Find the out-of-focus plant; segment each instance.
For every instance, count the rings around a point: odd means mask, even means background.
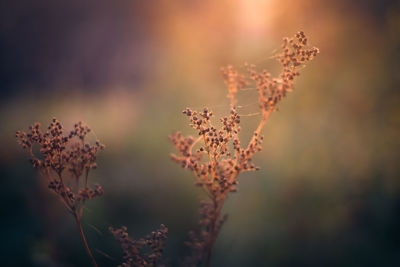
[[[121,266],[125,267],[148,266],[154,267],[156,266],[160,267],[165,266],[162,261],[162,257],[164,249],[165,241],[167,238],[168,228],[162,224],[160,228],[143,238],[136,240],[132,238],[128,235],[126,227],[122,227],[114,230],[111,226],[109,229],[110,231],[119,242],[124,253],[123,260],[124,258],[124,262]],[[146,248],[151,250],[146,253]]]
[[[17,131],[16,136],[18,141],[21,146],[29,151],[31,164],[48,180],[48,188],[54,192],[65,207],[75,218],[84,247],[92,262],[93,266],[97,266],[96,261],[90,249],[83,231],[81,222],[84,210],[85,202],[99,196],[103,195],[103,190],[100,185],[96,184],[94,189],[89,187],[88,179],[90,170],[97,168],[96,159],[96,155],[98,151],[104,149],[104,145],[97,141],[92,145],[85,141],[87,136],[92,130],[82,122],[75,123],[73,130],[67,135],[65,135],[63,126],[55,117],[45,132],[42,131],[38,122],[29,127],[29,132]],[[167,237],[168,229],[162,224],[160,228],[144,239],[135,240],[128,236],[126,226],[115,230],[110,227],[110,231],[119,242],[124,252],[124,262],[121,266],[163,266],[161,260],[164,247],[164,242]],[[149,247],[152,253],[147,253],[145,248]],[[38,154],[35,148],[39,149]]]
[[[201,187],[206,192],[208,199],[201,202],[200,217],[199,223],[201,230],[200,234],[190,233],[190,240],[186,243],[191,249],[191,255],[187,257],[185,263],[189,266],[196,266],[204,264],[210,266],[212,250],[219,231],[228,216],[221,214],[224,203],[229,194],[237,191],[238,179],[239,174],[245,172],[259,169],[251,161],[254,154],[261,150],[261,143],[264,138],[260,134],[265,123],[273,111],[277,110],[278,104],[294,87],[294,80],[299,74],[298,70],[307,62],[313,59],[320,51],[316,48],[307,46],[307,39],[303,32],[298,32],[294,38],[283,38],[282,52],[274,57],[280,62],[282,68],[279,77],[273,79],[267,69],[258,73],[254,65],[247,65],[248,74],[241,74],[231,66],[221,69],[225,84],[228,88],[228,97],[230,101],[230,114],[220,119],[221,127],[216,127],[212,123],[213,112],[206,108],[199,112],[187,108],[182,112],[189,117],[191,127],[197,131],[197,139],[191,136],[185,137],[179,132],[172,134],[170,138],[178,153],[171,155],[172,159],[183,167],[193,172],[197,186]],[[253,83],[257,91],[261,115],[260,122],[247,146],[242,147],[239,136],[240,128],[240,116],[235,108],[236,100],[236,93]],[[193,148],[200,143],[199,148]]]
[[[92,145],[86,142],[87,134],[91,132],[90,128],[81,122],[76,123],[72,131],[65,135],[63,126],[55,117],[45,132],[41,131],[39,122],[30,127],[28,132],[18,131],[16,136],[21,146],[29,151],[31,164],[48,180],[48,188],[55,193],[68,211],[74,216],[83,242],[87,253],[92,261],[93,266],[97,266],[95,259],[91,252],[84,234],[81,223],[85,202],[99,196],[103,195],[103,190],[101,186],[96,184],[93,190],[88,184],[89,172],[97,167],[96,160],[96,155],[98,151],[104,149],[104,145],[97,141]],[[35,153],[36,145],[40,153]]]

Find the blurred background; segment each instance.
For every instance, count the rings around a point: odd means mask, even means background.
[[[212,266],[400,266],[400,168],[399,164],[400,104],[400,3],[388,0],[298,0],[179,1],[101,0],[93,1],[7,0],[0,3],[0,126],[1,223],[1,261],[4,266],[89,266],[90,262],[84,250],[74,221],[29,163],[27,155],[15,142],[15,130],[25,130],[37,120],[45,127],[55,115],[68,129],[80,119],[89,124],[106,148],[98,157],[99,168],[91,173],[90,180],[103,186],[105,195],[88,203],[83,224],[91,247],[100,266],[115,266],[121,262],[121,249],[108,231],[108,227],[126,225],[131,236],[140,238],[163,223],[170,227],[165,256],[174,267],[188,253],[183,244],[189,230],[197,227],[199,201],[206,196],[194,186],[191,174],[169,160],[169,154],[174,150],[167,137],[172,131],[180,130],[186,134],[193,134],[181,112],[186,106],[198,109],[208,105],[218,116],[228,113],[229,105],[219,68],[231,64],[240,69],[244,62],[255,63],[259,69],[266,68],[276,75],[280,67],[271,57],[280,47],[282,38],[303,29],[311,44],[320,48],[321,54],[303,70],[294,92],[282,102],[279,112],[274,113],[264,129],[264,150],[254,158],[261,171],[242,174],[239,192],[229,197],[224,209],[230,216],[217,241],[212,260]],[[256,91],[239,92],[240,115],[257,112]],[[248,116],[243,119],[243,143],[256,126],[259,116]]]

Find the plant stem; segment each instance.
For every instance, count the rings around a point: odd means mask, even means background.
[[[74,215],[77,223],[77,225],[79,229],[80,235],[85,247],[86,251],[90,258],[94,267],[98,267],[98,266],[90,250],[86,239],[83,231],[80,217],[75,211]]]
[[[211,261],[212,250],[217,236],[216,237],[217,233],[216,232],[217,222],[219,218],[222,206],[223,206],[224,200],[221,200],[221,203],[219,203],[215,200],[213,200],[214,206],[215,215],[214,216],[212,219],[211,226],[210,234],[210,238],[207,250],[206,259],[206,267],[210,267]]]

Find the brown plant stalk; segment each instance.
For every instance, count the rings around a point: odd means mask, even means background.
[[[221,70],[224,81],[228,89],[228,97],[230,101],[230,114],[220,119],[221,127],[217,128],[212,123],[213,112],[206,108],[202,111],[193,111],[188,108],[182,112],[189,117],[191,127],[197,131],[198,139],[191,136],[184,137],[180,132],[172,134],[170,139],[177,150],[177,154],[171,154],[171,158],[184,168],[188,169],[194,174],[196,185],[200,187],[206,192],[208,199],[201,202],[200,217],[200,234],[190,233],[191,241],[186,243],[191,249],[191,254],[184,263],[189,266],[195,266],[203,264],[210,266],[213,247],[219,231],[227,217],[221,214],[224,203],[229,194],[237,191],[238,179],[239,174],[248,171],[259,170],[251,161],[254,154],[261,150],[261,145],[263,138],[261,131],[272,112],[278,109],[278,104],[294,87],[294,80],[299,74],[298,70],[307,62],[313,59],[320,51],[316,48],[307,46],[307,39],[303,32],[298,32],[294,38],[283,38],[282,52],[275,56],[282,68],[279,77],[273,79],[270,73],[265,70],[258,72],[254,65],[246,65],[248,72],[240,75],[231,65]],[[259,123],[253,134],[252,138],[246,146],[242,147],[239,136],[240,128],[240,116],[235,108],[236,100],[236,93],[250,84],[254,84],[258,93],[258,98],[261,115]],[[193,150],[196,144],[201,144],[199,149]]]
[[[62,125],[55,117],[45,132],[41,131],[39,122],[30,127],[28,132],[17,131],[16,135],[17,139],[21,146],[29,151],[31,164],[48,180],[48,188],[55,193],[68,212],[72,214],[77,224],[80,235],[86,251],[92,262],[93,266],[97,266],[96,261],[89,247],[83,231],[81,223],[85,202],[103,194],[103,190],[100,185],[96,184],[94,189],[90,188],[88,184],[89,171],[97,167],[96,160],[96,155],[98,151],[104,149],[104,145],[97,141],[92,145],[86,142],[86,135],[92,131],[89,127],[80,122],[74,125],[74,129],[67,135],[64,134],[64,130]],[[39,149],[39,153],[35,153],[36,145]]]

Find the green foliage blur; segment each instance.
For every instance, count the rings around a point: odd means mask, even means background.
[[[400,105],[400,5],[394,1],[299,0],[185,1],[57,1],[41,0],[37,1],[6,1],[1,7],[0,48],[2,63],[0,69],[0,163],[2,211],[0,262],[6,266],[88,266],[89,262],[73,220],[28,162],[28,155],[16,143],[14,134],[39,120],[46,127],[55,115],[68,129],[79,120],[85,121],[107,148],[99,154],[98,169],[91,173],[90,182],[102,184],[105,195],[88,203],[82,223],[99,266],[117,266],[121,261],[122,250],[108,231],[108,226],[119,227],[126,224],[129,234],[136,238],[146,235],[162,223],[169,227],[169,235],[165,255],[172,266],[176,266],[188,251],[183,244],[188,231],[197,227],[199,201],[205,197],[194,184],[190,173],[168,159],[173,149],[167,138],[170,133],[179,130],[186,134],[194,134],[181,112],[187,106],[195,109],[210,108],[218,117],[228,113],[229,105],[219,68],[229,64],[241,69],[245,61],[276,74],[279,66],[272,58],[282,39],[303,29],[313,46],[317,46],[321,52],[301,73],[294,91],[282,103],[279,111],[272,115],[263,132],[265,139],[262,150],[254,159],[261,170],[244,174],[240,179],[239,192],[228,199],[225,208],[229,218],[218,238],[212,260],[212,266],[400,266],[400,169],[399,165]],[[242,140],[248,140],[257,124],[257,93],[253,90],[239,92],[239,112],[242,116]]]

